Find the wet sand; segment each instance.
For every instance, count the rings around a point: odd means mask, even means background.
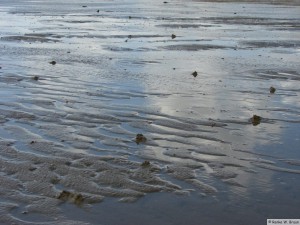
[[[119,225],[136,224],[179,225],[184,224],[245,225],[266,224],[267,218],[299,218],[300,162],[299,146],[300,118],[300,68],[299,64],[300,46],[300,7],[297,1],[274,1],[270,4],[254,1],[151,1],[106,1],[99,3],[88,1],[84,3],[75,0],[59,1],[2,1],[0,7],[0,126],[0,224],[92,224]]]

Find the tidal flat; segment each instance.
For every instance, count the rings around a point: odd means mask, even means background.
[[[74,225],[154,225],[242,225],[267,224],[267,219],[300,219],[300,27],[300,4],[297,0],[251,1],[228,1],[172,0],[168,1],[122,0],[103,1],[55,0],[1,0],[0,11],[0,225]]]

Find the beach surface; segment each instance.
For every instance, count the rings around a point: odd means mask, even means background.
[[[136,225],[241,225],[267,224],[267,219],[274,218],[300,219],[300,100],[300,1],[203,1],[195,0],[155,1],[136,0],[91,1],[68,0],[62,1],[2,0],[0,6],[0,218],[0,225],[14,224],[21,225],[81,224],[102,225]]]

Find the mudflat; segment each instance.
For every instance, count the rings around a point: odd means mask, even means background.
[[[228,1],[224,0],[208,1],[191,0],[185,1],[147,1],[121,0],[96,2],[91,0],[37,1],[1,1],[0,14],[0,224],[67,224],[87,224],[120,225],[136,224],[177,225],[187,224],[240,225],[267,224],[267,218],[300,218],[300,189],[300,104],[299,100],[300,86],[300,1]]]

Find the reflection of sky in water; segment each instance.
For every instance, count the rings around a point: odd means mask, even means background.
[[[275,97],[268,94],[268,88],[272,85],[278,87],[278,94],[283,88],[287,92],[297,86],[298,81],[294,82],[289,80],[282,81],[270,80],[243,79],[243,74],[254,73],[257,68],[286,68],[285,62],[273,61],[279,56],[271,54],[270,50],[252,49],[238,51],[232,50],[217,50],[210,52],[170,52],[163,55],[162,63],[154,66],[145,66],[145,71],[150,74],[160,74],[160,78],[154,75],[154,79],[158,79],[159,84],[155,83],[155,89],[158,85],[162,92],[175,91],[176,94],[163,98],[152,98],[152,105],[159,106],[162,112],[174,116],[180,116],[206,119],[211,118],[222,121],[233,120],[238,124],[229,124],[225,131],[219,131],[217,136],[222,136],[223,140],[231,142],[233,148],[241,148],[256,152],[266,152],[271,155],[281,154],[283,153],[264,150],[271,148],[277,143],[276,148],[285,148],[285,158],[290,153],[292,158],[296,156],[291,148],[287,147],[292,142],[294,147],[298,146],[296,138],[289,129],[284,128],[284,123],[272,119],[284,118],[299,121],[298,113],[283,113],[279,114],[271,109],[275,107],[292,108],[299,113],[298,101],[297,97],[283,94]],[[273,190],[271,186],[273,179],[273,172],[269,171],[260,175],[247,173],[239,177],[240,181],[248,187],[250,192],[246,189],[236,188],[241,196],[245,197],[251,193],[253,188],[257,191],[269,193]],[[255,114],[257,114],[270,121],[256,127],[242,124]],[[244,39],[244,34],[235,32],[237,42],[215,41],[215,44],[223,45],[227,47],[239,45],[239,41]],[[249,38],[255,38],[266,31],[256,31]],[[199,74],[197,78],[192,78],[191,73],[196,69]],[[276,36],[286,36],[285,32],[277,32]],[[212,161],[216,156],[207,156],[206,159]],[[263,53],[263,61],[258,57]],[[295,56],[287,57],[295,61]],[[285,137],[290,137],[288,142]],[[270,109],[265,111],[261,108]],[[164,79],[168,79],[168,83]]]
[[[242,27],[248,27],[247,39],[255,38],[261,32],[274,33],[275,38],[291,36],[284,31],[276,31],[254,30],[248,25],[237,25],[223,26],[219,28],[229,32],[220,37],[219,30],[205,28],[205,32],[195,29],[179,29],[175,30],[178,37],[172,41],[170,36],[174,29],[164,28],[155,26],[163,21],[158,22],[154,19],[160,11],[156,11],[144,20],[135,20],[133,14],[132,19],[128,19],[128,9],[125,3],[119,17],[90,19],[91,23],[70,23],[71,37],[74,29],[80,27],[85,38],[83,43],[79,37],[73,44],[73,38],[63,40],[71,43],[70,47],[74,52],[74,58],[92,64],[88,70],[75,66],[61,65],[63,71],[71,74],[73,70],[78,72],[75,76],[93,78],[102,82],[106,78],[112,79],[117,78],[121,83],[126,82],[132,89],[141,91],[144,89],[164,93],[172,93],[172,96],[151,98],[151,105],[159,106],[164,113],[176,115],[176,111],[188,112],[191,117],[200,116],[204,118],[222,119],[225,115],[225,119],[246,119],[257,113],[257,109],[270,106],[270,97],[262,96],[262,92],[267,92],[269,86],[273,83],[268,80],[243,80],[243,73],[253,73],[252,68],[272,68],[275,64],[273,57],[269,58],[264,57],[262,62],[259,57],[254,57],[256,52],[261,53],[261,49],[253,49],[236,51],[230,48],[235,47],[240,48],[240,43],[245,37],[245,33],[237,31]],[[199,42],[204,45],[213,45],[224,46],[225,50],[197,51],[151,51],[165,45],[187,44],[189,39],[196,38],[209,40]],[[204,3],[191,5],[182,4],[185,10],[171,10],[165,15],[171,17],[180,15],[195,18],[201,18],[192,14],[199,10],[204,11],[209,6],[210,12],[215,11],[219,17],[219,6],[212,7]],[[278,105],[283,103],[287,106],[298,104],[297,98],[293,96],[283,96],[282,100],[277,101]],[[264,5],[261,12],[251,5],[247,5],[248,14],[259,16],[264,15],[265,10],[271,7]],[[38,31],[30,23],[24,26],[24,20],[16,22],[12,19],[12,26],[24,29],[23,33],[28,31],[26,27]],[[275,83],[284,89],[291,89],[296,88],[297,82],[279,82],[276,79]],[[134,50],[132,51],[110,52],[108,46],[117,46]],[[157,38],[135,38],[134,34],[159,35],[164,36]],[[89,20],[83,15],[74,17],[67,15],[68,20],[75,19],[79,21]],[[89,61],[89,57],[94,60],[100,53],[102,62],[96,66],[93,61]],[[131,4],[132,12],[137,13],[134,9],[144,6],[135,2]],[[222,9],[224,14],[234,9],[221,4]],[[277,133],[276,124],[264,129],[271,129],[269,133]],[[285,61],[276,62],[276,68],[285,67]],[[51,47],[66,48],[64,43],[57,43]],[[124,35],[124,38],[110,39],[110,35]],[[190,74],[195,70],[199,72],[198,78],[193,78]],[[103,57],[112,58],[111,62],[105,62],[103,69]],[[94,35],[108,36],[102,39],[88,37]],[[271,118],[270,113],[262,112],[262,117]],[[253,95],[253,90],[257,88],[261,89],[259,94]],[[149,13],[148,9],[142,8],[139,13]],[[267,50],[262,50],[265,56],[272,53]],[[139,49],[153,49],[149,51],[136,51]],[[121,100],[115,100],[115,104],[122,103]],[[237,10],[241,10],[242,5],[237,5]],[[108,45],[107,50],[102,49],[104,45]],[[249,132],[256,132],[251,126]],[[249,93],[238,93],[241,91],[249,91]],[[107,11],[114,10],[108,6]],[[134,35],[131,39],[126,35]],[[43,23],[49,23],[46,18]],[[62,17],[55,18],[63,21]],[[233,27],[235,33],[230,32]],[[281,16],[280,11],[276,18]],[[221,113],[222,110],[230,113]],[[11,15],[13,19],[18,17]],[[94,76],[99,73],[99,77]]]
[[[160,108],[160,112],[175,116],[181,116],[195,118],[221,120],[236,120],[237,124],[230,124],[225,131],[219,131],[218,135],[223,135],[224,139],[239,147],[245,143],[250,150],[256,146],[280,140],[284,134],[279,122],[268,124],[263,124],[258,127],[239,125],[239,122],[245,122],[254,114],[259,114],[264,118],[272,119],[273,112],[257,110],[266,107],[274,107],[270,100],[274,97],[269,97],[264,93],[272,83],[268,80],[243,80],[243,73],[253,73],[253,69],[274,67],[274,56],[267,58],[270,50],[252,49],[242,49],[241,41],[264,36],[265,30],[253,30],[254,26],[246,25],[228,25],[211,28],[189,29],[163,28],[156,25],[165,22],[153,20],[157,15],[153,14],[142,20],[133,18],[139,14],[132,14],[132,20],[128,18],[127,6],[121,6],[126,8],[116,17],[105,18],[101,16],[90,19],[82,15],[77,16],[67,15],[65,19],[57,16],[56,29],[67,19],[70,31],[63,31],[62,33],[80,36],[69,39],[62,39],[72,44],[67,49],[74,51],[74,60],[91,63],[88,69],[73,65],[60,65],[61,75],[76,72],[76,76],[82,79],[82,73],[88,80],[92,77],[101,82],[107,78],[128,84],[125,89],[129,88],[133,91],[143,92],[144,87],[147,92],[168,93],[173,95],[163,97],[159,95],[147,98],[147,104]],[[185,45],[194,44],[221,46],[225,49],[213,49],[209,51],[176,51],[161,51],[161,46],[170,45]],[[189,6],[182,3],[186,10],[171,10],[164,14],[167,18],[179,17],[200,18],[192,14],[197,10],[208,6],[204,4]],[[143,105],[145,99],[141,98],[132,99],[115,99],[109,104],[118,105]],[[298,104],[295,96],[283,96],[282,100],[276,99],[276,105],[281,104],[285,107]],[[112,60],[105,62],[105,67],[101,68],[102,64],[96,66],[92,60],[100,54]],[[14,27],[29,27],[37,32],[39,28],[33,28],[30,23],[24,26],[24,20],[20,21],[11,20]],[[275,82],[284,89],[293,89],[296,84],[292,82]],[[276,31],[269,31],[276,39],[279,37],[286,38],[286,32]],[[258,17],[262,14],[250,5],[247,9],[250,10],[249,14],[253,15],[253,9]],[[114,52],[109,51],[110,47],[115,48],[116,46],[120,49],[129,49],[128,51]],[[214,16],[212,11],[220,12],[217,6],[210,9],[210,16]],[[276,68],[285,67],[284,63],[276,61]],[[190,75],[194,70],[198,71],[198,77],[194,78]],[[59,46],[64,49],[66,43],[56,43],[53,47]],[[171,40],[170,35],[176,31],[177,39]],[[263,62],[255,54],[265,54]],[[108,38],[114,35],[123,35],[123,38]],[[135,37],[136,34],[150,36],[146,38],[140,37]],[[73,23],[74,18],[77,21],[86,21],[86,23]],[[79,33],[73,31],[80,27],[83,30]],[[142,6],[132,3],[133,9]],[[161,37],[151,37],[151,35],[163,35]],[[49,23],[47,16],[43,23]],[[263,11],[270,6],[261,7]],[[238,32],[243,29],[249,30],[244,32]],[[167,24],[175,21],[167,20]],[[35,72],[39,66],[35,64]],[[85,36],[84,43],[80,40]],[[190,42],[194,39],[200,42]],[[140,13],[144,11],[149,11],[143,8]],[[232,11],[231,7],[225,10]],[[104,37],[98,40],[99,35]],[[245,94],[241,91],[250,91]],[[257,90],[261,93],[252,93]],[[221,8],[224,12],[224,4]],[[236,47],[239,51],[232,49]],[[221,16],[217,12],[216,16]],[[21,28],[26,32],[26,28]],[[127,37],[132,34],[132,38]],[[99,73],[99,77],[94,75]],[[22,26],[17,25],[21,22]]]

